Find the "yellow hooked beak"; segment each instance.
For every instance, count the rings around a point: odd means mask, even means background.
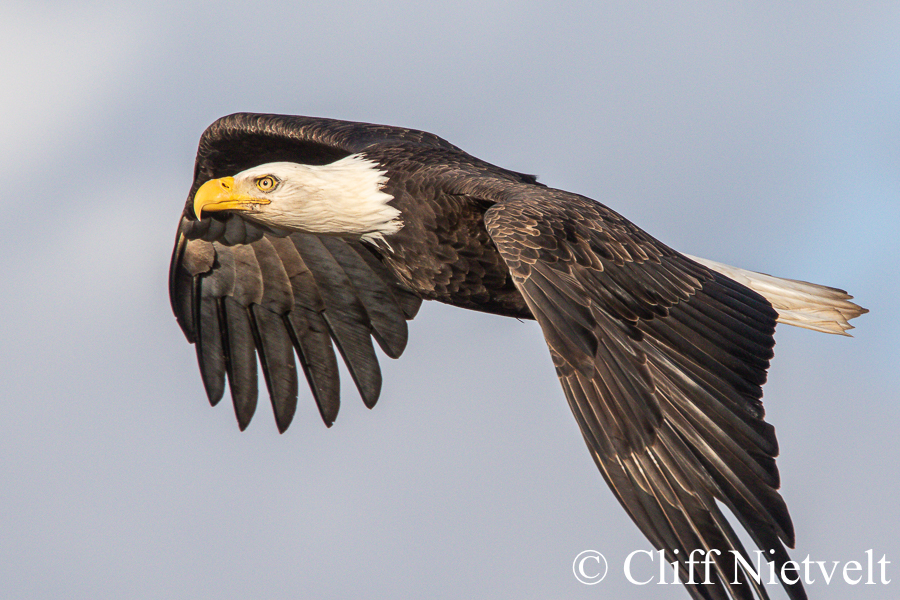
[[[236,192],[234,188],[235,182],[233,177],[224,177],[205,182],[195,193],[193,208],[196,216],[199,220],[203,211],[210,212],[228,210],[251,210],[253,205],[264,204],[269,204],[270,200]]]

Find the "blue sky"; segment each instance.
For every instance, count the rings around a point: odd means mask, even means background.
[[[306,114],[407,126],[433,131],[477,156],[604,202],[677,249],[738,266],[845,288],[873,312],[859,319],[852,339],[780,327],[764,401],[781,443],[782,488],[797,529],[796,559],[861,561],[867,548],[892,560],[896,582],[888,586],[810,585],[813,598],[894,598],[900,581],[900,470],[896,458],[898,417],[897,320],[900,190],[900,9],[891,2],[696,3],[572,3],[564,11],[537,4],[481,1],[434,8],[420,3],[185,3],[176,10],[153,4],[18,2],[0,9],[0,108],[1,223],[0,352],[0,595],[12,598],[359,598],[688,597],[675,586],[633,587],[620,572],[626,554],[649,546],[620,508],[592,464],[562,395],[537,325],[428,304],[411,325],[410,347],[398,362],[383,357],[384,391],[374,411],[365,409],[346,379],[339,421],[328,431],[306,396],[289,431],[280,437],[263,403],[248,431],[239,434],[230,408],[207,406],[193,354],[169,310],[165,279],[177,220],[190,185],[196,140],[214,118],[236,111]],[[574,581],[571,560],[588,547],[604,552],[612,566],[607,580],[592,588]]]

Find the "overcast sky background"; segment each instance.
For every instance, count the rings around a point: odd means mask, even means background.
[[[677,249],[739,266],[848,289],[871,313],[859,319],[852,339],[781,327],[764,401],[781,443],[782,489],[797,528],[796,560],[863,561],[868,548],[892,561],[889,586],[817,582],[808,588],[811,599],[896,598],[900,584],[900,499],[897,299],[900,294],[900,6],[895,2],[571,2],[564,8],[481,0],[442,8],[416,2],[274,2],[132,6],[98,2],[7,2],[0,11],[0,275],[0,598],[688,598],[679,585],[632,586],[622,575],[622,561],[631,550],[650,548],[598,475],[562,395],[538,326],[428,303],[412,324],[409,348],[399,361],[382,358],[385,384],[379,405],[367,411],[345,376],[342,410],[333,429],[325,429],[306,390],[290,431],[280,436],[264,400],[247,432],[239,433],[227,401],[214,410],[206,402],[194,355],[169,311],[166,273],[177,222],[191,181],[196,140],[213,119],[237,111],[304,114],[399,125],[432,131],[481,158],[604,202]],[[612,570],[601,585],[585,587],[572,577],[572,559],[589,547],[605,554]]]

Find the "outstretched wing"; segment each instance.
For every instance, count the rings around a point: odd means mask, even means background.
[[[778,450],[773,428],[765,422],[761,396],[773,345],[776,311],[757,293],[671,250],[611,210],[584,197],[552,189],[507,185],[484,217],[488,231],[510,269],[516,286],[542,328],[565,394],[597,466],[626,511],[655,546],[666,551],[667,560],[680,562],[681,578],[694,598],[767,598],[767,594],[740,566],[733,552],[747,553],[715,501],[728,507],[778,570],[789,558],[783,544],[793,545],[794,533],[786,505],[776,490],[781,483],[774,459]],[[695,567],[692,581],[685,560],[694,550],[719,551],[707,585],[703,566]],[[784,586],[792,600],[806,598],[801,584]]]
[[[222,398],[227,378],[240,429],[245,429],[254,413],[257,400],[257,354],[261,365],[279,429],[282,433],[289,425],[296,409],[298,386],[295,351],[326,425],[332,425],[339,408],[339,374],[332,342],[337,346],[366,405],[371,408],[380,396],[381,375],[371,338],[375,339],[388,357],[399,358],[407,342],[407,319],[413,319],[422,300],[402,288],[367,248],[358,243],[300,233],[283,236],[261,231],[244,243],[229,244],[225,237],[209,242],[210,235],[198,237],[199,223],[182,218],[170,271],[170,290],[173,309],[187,339],[195,345],[202,378],[210,402],[214,405]],[[249,229],[236,215],[223,224]]]
[[[197,220],[191,208],[195,191],[210,178],[232,174],[256,164],[278,160],[315,164],[328,163],[377,143],[396,141],[446,148],[454,147],[436,136],[414,130],[313,118],[273,115],[235,114],[218,120],[205,131],[198,146],[194,181],[179,225],[170,268],[170,296],[173,310],[188,340],[195,344],[205,390],[213,406],[222,398],[227,380],[240,429],[247,427],[257,405],[257,356],[261,365],[280,432],[286,430],[294,414],[299,390],[295,352],[326,424],[331,426],[339,409],[338,369],[334,346],[338,348],[366,405],[372,407],[380,394],[381,376],[372,341],[373,336],[387,355],[396,359],[408,341],[406,320],[414,318],[422,300],[404,288],[364,245],[335,238],[272,230],[246,221],[238,215],[222,214]]]
[[[327,164],[377,144],[400,143],[447,150],[459,150],[455,146],[433,134],[417,130],[390,126],[313,117],[247,113],[236,113],[219,119],[208,127],[201,136],[196,157],[193,192],[206,181],[213,178],[232,175],[251,167],[270,162],[287,161],[316,165]]]

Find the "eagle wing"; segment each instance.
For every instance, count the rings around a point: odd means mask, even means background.
[[[197,223],[182,218],[170,271],[170,290],[173,309],[187,339],[195,345],[202,378],[210,402],[214,405],[222,398],[227,378],[239,426],[244,430],[254,413],[257,400],[257,354],[261,365],[280,432],[289,426],[296,408],[298,388],[295,351],[325,423],[331,426],[339,410],[339,375],[333,344],[338,348],[366,406],[373,407],[381,389],[381,375],[371,338],[375,339],[388,357],[399,358],[407,342],[407,319],[413,319],[422,301],[402,287],[369,250],[360,244],[327,237],[296,233],[282,237],[266,232],[245,243],[228,244],[224,238],[213,241],[196,236]],[[223,227],[249,227],[233,215]]]
[[[174,313],[188,340],[195,345],[202,378],[210,402],[214,405],[222,398],[227,380],[240,429],[247,427],[257,405],[257,356],[261,365],[280,432],[287,429],[295,412],[298,392],[295,352],[326,425],[334,423],[339,407],[339,384],[335,345],[340,352],[365,404],[370,407],[377,401],[381,386],[381,375],[372,337],[389,357],[397,358],[407,343],[407,320],[414,318],[422,299],[406,289],[364,245],[331,237],[274,230],[248,222],[235,214],[222,214],[197,220],[192,209],[193,195],[202,183],[214,177],[229,175],[264,161],[289,160],[310,164],[328,163],[378,143],[397,142],[450,149],[455,147],[432,134],[406,129],[314,118],[273,115],[237,114],[219,119],[204,132],[199,143],[194,180],[178,229],[170,267],[170,297]]]
[[[507,185],[485,216],[486,226],[511,272],[513,280],[542,329],[566,397],[596,465],[624,508],[657,549],[664,549],[669,562],[678,561],[682,578],[694,598],[739,598],[768,597],[740,566],[732,550],[748,559],[745,549],[716,502],[727,506],[778,570],[789,558],[783,544],[793,547],[794,533],[786,505],[777,491],[780,481],[774,458],[779,453],[773,428],[764,421],[761,389],[772,354],[776,312],[760,295],[666,247],[610,209],[585,197],[547,188]],[[695,550],[718,551],[708,586],[703,566],[695,567],[692,586],[685,559]],[[784,586],[792,600],[806,598],[800,583]]]

